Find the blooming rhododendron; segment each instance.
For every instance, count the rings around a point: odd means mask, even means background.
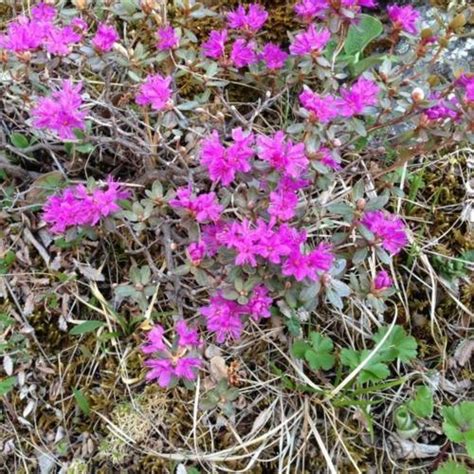
[[[51,97],[44,97],[39,99],[36,106],[32,109],[31,113],[34,125],[39,128],[46,128],[54,131],[63,139],[75,139],[74,129],[85,129],[85,122],[86,112],[81,110],[82,100],[80,92],[82,87],[81,82],[74,86],[71,80],[62,81],[61,90],[52,93]]]
[[[108,25],[101,23],[98,27],[97,31],[92,41],[93,45],[99,52],[103,53],[108,52],[112,49],[114,44],[119,40],[119,36],[117,32],[113,26]]]
[[[213,30],[210,32],[208,40],[202,44],[202,49],[204,56],[209,57],[215,59],[219,59],[224,55],[225,51],[225,44],[227,40],[228,34],[227,30]]]
[[[376,244],[378,240],[384,249],[394,255],[400,252],[403,247],[408,243],[408,239],[403,221],[398,217],[387,212],[382,211],[370,211],[365,213],[361,222],[365,226],[376,236]]]
[[[187,248],[187,253],[193,265],[199,265],[206,254],[206,244],[203,242],[192,242]]]
[[[330,31],[324,28],[318,31],[312,23],[305,32],[297,34],[290,46],[290,52],[295,55],[306,55],[304,54],[320,55],[330,38]]]
[[[259,285],[253,289],[252,295],[249,301],[246,305],[246,309],[250,315],[254,320],[258,321],[262,318],[267,318],[271,317],[270,308],[273,302],[273,300],[269,295],[268,289],[263,285]]]
[[[145,361],[145,366],[150,369],[145,378],[150,381],[156,380],[161,387],[166,388],[175,383],[180,379],[187,381],[192,381],[196,379],[198,370],[202,365],[202,358],[198,355],[197,350],[201,344],[197,330],[188,327],[185,321],[181,320],[176,323],[175,328],[176,337],[172,348],[168,349],[162,341],[164,330],[161,325],[155,325],[147,335],[147,343],[142,346],[142,351],[146,354],[153,354],[154,357]]]
[[[379,271],[376,276],[374,280],[373,285],[375,290],[380,291],[384,290],[392,286],[393,282],[391,278],[388,273],[389,272],[383,271]]]
[[[222,206],[218,204],[216,194],[213,192],[193,197],[190,189],[184,187],[178,189],[176,193],[176,198],[169,201],[170,205],[175,208],[180,209],[180,208],[185,209],[199,222],[212,221],[218,221],[223,210]]]
[[[284,51],[277,45],[272,43],[267,43],[264,47],[260,56],[270,70],[274,70],[282,68],[288,56],[288,54]]]
[[[432,93],[429,98],[438,102],[435,105],[429,108],[424,111],[424,115],[431,121],[442,120],[447,119],[451,119],[455,120],[459,118],[459,103],[457,97],[452,97],[449,99],[441,99],[438,93]]]
[[[211,298],[209,305],[200,309],[201,313],[206,319],[207,330],[216,333],[216,341],[221,344],[229,339],[236,340],[240,338],[243,328],[243,324],[242,320],[243,310],[238,303],[223,298],[219,293]]]
[[[340,103],[341,110],[340,111],[341,115],[348,117],[363,114],[366,109],[366,107],[376,105],[380,91],[379,86],[372,80],[361,77],[348,89],[341,89],[342,100]]]
[[[50,226],[51,231],[55,233],[64,233],[68,228],[76,226],[93,226],[97,224],[101,218],[106,217],[120,210],[118,201],[127,197],[129,192],[123,191],[119,183],[110,178],[107,181],[107,189],[103,190],[99,188],[89,191],[84,185],[79,185],[65,189],[64,191],[57,195],[50,196],[47,201],[43,209],[43,218]]]
[[[300,0],[294,7],[295,11],[300,18],[304,21],[308,23],[312,21],[316,18],[323,18],[325,14],[326,10],[329,6],[329,0]]]
[[[334,119],[338,114],[337,107],[338,103],[334,97],[328,95],[322,96],[310,90],[306,86],[299,96],[300,101],[304,108],[310,112],[310,119],[313,121],[318,121],[322,123],[327,123]]]
[[[253,4],[248,5],[248,12],[245,11],[245,7],[241,5],[234,11],[228,13],[227,16],[228,24],[229,28],[243,30],[249,32],[254,33],[262,28],[268,17],[268,12],[259,4],[251,3]]]
[[[255,43],[252,41],[246,41],[245,39],[239,38],[233,44],[231,50],[230,57],[234,65],[238,68],[244,67],[252,64],[256,62],[257,58],[255,51]]]
[[[156,34],[157,40],[156,46],[159,51],[162,51],[172,49],[178,46],[179,42],[179,38],[175,30],[172,26],[168,25],[159,28]]]
[[[305,173],[309,162],[305,154],[305,148],[303,143],[294,144],[291,140],[286,139],[284,132],[280,131],[270,137],[260,135],[257,139],[258,150],[260,158],[266,161],[277,170],[293,178],[297,178]]]
[[[32,18],[39,21],[50,22],[55,18],[57,13],[55,8],[51,5],[49,5],[43,2],[39,2],[36,6],[32,7],[31,12]]]
[[[329,168],[334,169],[332,170],[337,170],[341,169],[341,165],[340,164],[335,158],[332,153],[330,149],[326,147],[321,147],[316,154],[316,156],[320,161],[323,164]]]
[[[61,56],[66,56],[72,51],[72,45],[81,41],[82,35],[76,32],[72,26],[66,26],[61,28],[52,26],[49,30],[43,42],[43,45],[49,53]]]
[[[39,23],[24,16],[19,16],[15,21],[9,24],[5,35],[0,35],[0,47],[13,52],[18,53],[35,50],[41,46],[43,41],[46,36],[51,25],[46,26]]]
[[[210,179],[216,183],[220,182],[224,185],[228,185],[234,180],[236,172],[247,172],[251,170],[250,159],[254,156],[255,152],[252,147],[254,140],[253,134],[249,133],[244,133],[241,128],[232,129],[232,136],[234,143],[227,148],[222,144],[216,130],[207,138],[203,140],[201,147],[201,162],[208,170]]]
[[[147,76],[145,82],[140,86],[139,91],[136,97],[136,103],[143,106],[150,105],[155,111],[161,111],[167,108],[170,104],[172,93],[171,87],[169,87],[172,80],[171,76],[164,77],[159,74]]]
[[[413,35],[417,34],[418,29],[416,24],[420,16],[419,12],[409,5],[406,6],[392,5],[387,8],[389,18],[393,23],[395,28],[401,30],[405,31]]]

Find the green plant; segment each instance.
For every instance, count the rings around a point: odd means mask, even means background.
[[[453,406],[445,406],[442,408],[443,422],[443,430],[445,434],[450,441],[464,445],[469,456],[474,459],[474,402],[467,401]]]
[[[310,332],[309,336],[310,342],[302,341],[296,341],[292,347],[292,351],[295,357],[306,360],[308,363],[311,369],[316,371],[321,369],[326,370],[330,370],[334,365],[335,361],[335,357],[333,354],[333,341],[329,338],[317,332]]]
[[[451,461],[447,461],[440,466],[433,474],[468,474],[468,472],[466,468],[462,465],[450,460]]]

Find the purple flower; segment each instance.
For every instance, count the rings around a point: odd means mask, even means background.
[[[447,119],[457,120],[460,116],[458,99],[454,96],[449,99],[441,99],[440,94],[436,92],[430,95],[429,99],[438,101],[437,104],[425,110],[424,113],[427,118],[432,121],[442,120]]]
[[[170,87],[169,87],[172,80],[171,76],[164,77],[159,74],[147,76],[144,83],[140,86],[139,91],[136,97],[136,104],[143,106],[150,105],[155,111],[161,111],[173,105],[171,101],[172,91]]]
[[[316,55],[320,55],[330,38],[330,34],[329,30],[324,28],[318,31],[312,23],[305,32],[297,34],[290,46],[290,52],[295,55],[303,55],[307,54]]]
[[[202,360],[197,358],[189,357],[184,357],[177,360],[176,365],[174,370],[174,374],[176,377],[184,379],[188,381],[192,381],[196,379],[198,370],[202,364]]]
[[[186,251],[189,258],[191,262],[194,266],[199,266],[206,254],[206,244],[201,241],[199,242],[193,242],[188,246]]]
[[[77,32],[81,33],[85,33],[86,32],[88,28],[88,23],[87,25],[86,21],[79,17],[74,17],[69,25]]]
[[[290,254],[283,265],[282,270],[283,275],[288,276],[292,276],[298,281],[302,281],[306,278],[315,281],[318,279],[318,272],[327,271],[330,269],[334,260],[334,256],[331,251],[331,247],[329,244],[321,243],[318,247],[308,254],[303,254],[300,250],[296,249]]]
[[[39,48],[52,25],[49,23],[44,23],[30,20],[24,16],[18,16],[16,20],[8,25],[6,35],[0,35],[0,47],[16,53],[22,53],[28,51],[33,51]]]
[[[43,47],[51,54],[62,56],[68,55],[72,49],[72,45],[82,40],[82,36],[76,32],[72,26],[66,26],[61,28],[53,26],[48,31],[48,33],[43,42]]]
[[[168,25],[159,28],[156,34],[157,40],[156,46],[159,51],[169,50],[175,48],[179,45],[179,38],[175,30],[172,26]]]
[[[280,181],[275,191],[270,193],[270,205],[268,211],[271,216],[282,221],[287,221],[293,218],[295,214],[295,210],[297,206],[298,200],[296,192],[308,184],[307,180],[295,180],[285,175]]]
[[[164,330],[162,326],[157,324],[147,333],[147,340],[146,344],[142,345],[141,349],[143,353],[148,354],[160,351],[165,351],[166,347],[163,341]]]
[[[246,41],[245,39],[239,38],[233,43],[230,55],[233,64],[238,68],[244,67],[252,64],[257,61],[257,56],[255,52],[255,43],[252,41]]]
[[[230,28],[243,30],[251,33],[255,33],[262,28],[268,17],[268,12],[259,4],[252,3],[248,7],[248,13],[246,13],[244,6],[240,5],[236,10],[227,14],[228,26]]]
[[[229,185],[234,179],[237,172],[247,172],[251,170],[250,160],[255,154],[253,147],[254,137],[252,133],[244,133],[241,128],[232,129],[233,144],[227,148],[222,144],[217,131],[213,131],[210,136],[202,141],[201,148],[201,162],[207,169],[211,180],[216,183],[221,183],[225,186]]]
[[[264,47],[261,54],[261,58],[265,63],[268,69],[274,70],[282,68],[288,56],[288,54],[281,49],[278,45],[271,43],[267,43]]]
[[[376,276],[373,283],[374,289],[378,291],[382,291],[386,289],[391,287],[393,283],[392,279],[386,271],[379,271]]]
[[[224,55],[225,51],[225,44],[227,40],[228,34],[227,30],[212,30],[207,41],[202,44],[202,48],[204,56],[209,57],[215,59],[219,59]]]
[[[172,381],[173,376],[175,371],[173,366],[171,360],[165,359],[149,359],[144,362],[145,366],[150,369],[146,375],[146,380],[149,381],[157,380],[159,385],[163,388],[168,387]]]
[[[301,0],[295,5],[294,9],[297,15],[305,22],[309,23],[316,18],[324,18],[326,11],[329,7],[329,0]]]
[[[416,24],[420,16],[419,12],[409,5],[406,6],[392,5],[387,8],[389,18],[390,18],[396,29],[402,30],[413,35],[416,35],[418,31],[417,25]]]
[[[63,192],[49,197],[43,209],[43,219],[51,226],[50,230],[55,233],[64,233],[68,228],[76,226],[93,226],[97,224],[101,218],[106,217],[120,210],[118,201],[128,197],[128,192],[122,190],[120,184],[109,177],[107,183],[107,189],[102,191],[99,187],[89,192],[83,185],[79,185],[65,189]]]
[[[295,144],[290,140],[285,139],[284,131],[280,131],[271,137],[261,135],[257,139],[257,143],[259,151],[259,157],[268,163],[277,170],[293,178],[298,178],[306,172],[309,162],[305,154],[305,148],[303,143]]]
[[[92,41],[93,45],[99,52],[103,53],[108,52],[112,49],[114,44],[119,40],[119,36],[117,32],[114,27],[107,25],[103,23],[100,23],[96,33]]]
[[[255,321],[259,321],[263,318],[270,318],[271,314],[270,310],[273,300],[269,295],[268,289],[263,285],[259,285],[253,289],[252,295],[249,301],[246,306],[246,310]]]
[[[218,221],[223,210],[222,206],[218,204],[216,193],[213,192],[193,197],[191,191],[185,187],[177,189],[176,197],[168,202],[172,207],[185,209],[199,222],[212,221],[214,222]]]
[[[86,112],[80,110],[82,103],[82,99],[80,93],[82,86],[79,82],[75,87],[69,79],[62,82],[60,90],[55,92],[49,97],[44,97],[39,99],[36,106],[32,109],[31,113],[34,125],[39,128],[46,128],[55,131],[61,139],[75,139],[74,129],[84,129]]]
[[[219,293],[211,298],[209,305],[200,309],[203,316],[205,316],[207,323],[207,329],[216,334],[216,340],[218,343],[222,343],[230,339],[238,340],[244,327],[241,319],[242,313],[242,308],[235,302],[224,299]]]
[[[43,2],[41,2],[31,9],[32,19],[45,22],[51,22],[55,18],[57,13],[54,7]]]
[[[464,73],[457,79],[456,84],[461,86],[465,88],[465,100],[468,104],[474,102],[474,74],[468,74]]]
[[[184,320],[181,320],[175,323],[175,330],[178,337],[178,343],[179,347],[198,347],[201,343],[197,329],[193,328],[189,328]]]
[[[408,241],[405,227],[402,220],[398,217],[387,212],[379,210],[366,212],[361,222],[370,231],[374,234],[377,240],[381,243],[382,247],[393,255],[399,253],[403,247],[407,245]]]
[[[341,166],[339,162],[334,157],[330,149],[326,147],[322,147],[318,150],[317,154],[317,158],[318,157],[321,163],[322,163],[329,168],[330,168],[336,171],[341,169]]]
[[[304,108],[310,112],[310,119],[314,121],[318,121],[322,123],[327,123],[334,119],[338,114],[337,107],[338,103],[334,97],[328,95],[326,96],[322,96],[312,91],[308,88],[305,88],[303,92],[299,96],[300,101]]]
[[[360,77],[351,87],[350,89],[342,89],[341,92],[342,101],[340,103],[340,114],[346,117],[350,117],[364,113],[366,107],[376,105],[378,101],[378,97],[380,90],[379,86],[374,81]]]

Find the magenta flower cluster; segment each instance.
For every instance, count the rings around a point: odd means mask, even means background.
[[[136,103],[142,106],[151,106],[151,108],[157,111],[161,111],[173,106],[172,97],[172,90],[170,87],[172,80],[171,76],[164,77],[159,74],[155,74],[147,76],[144,83],[140,86],[139,91],[136,97]]]
[[[306,87],[300,95],[299,98],[302,105],[309,114],[309,119],[314,122],[327,123],[339,117],[351,117],[365,113],[370,106],[375,106],[378,102],[378,98],[380,91],[379,86],[373,81],[361,76],[350,88],[341,88],[339,98],[331,95],[321,95],[313,91]]]
[[[315,19],[322,20],[334,15],[353,21],[354,16],[360,13],[362,7],[373,8],[377,6],[377,0],[342,0],[337,2],[329,0],[299,0],[295,6],[295,12],[302,21],[309,23]]]
[[[378,210],[380,211],[370,211],[365,213],[361,222],[369,231],[373,233],[376,239],[374,243],[377,245],[379,244],[392,255],[399,253],[403,247],[407,245],[408,239],[403,221],[399,217],[384,211]]]
[[[43,219],[50,226],[50,230],[54,233],[63,233],[71,227],[82,226],[94,226],[98,224],[101,219],[110,215],[120,210],[119,200],[125,199],[129,196],[128,192],[123,190],[119,182],[113,180],[113,178],[108,178],[106,182],[106,189],[102,189],[97,187],[91,191],[83,185],[79,185],[67,188],[60,193],[49,197],[43,209]]]
[[[273,300],[269,295],[268,289],[264,285],[259,285],[253,289],[252,295],[247,303],[243,305],[231,300],[225,299],[219,292],[212,297],[208,306],[201,308],[201,314],[205,317],[207,329],[211,332],[215,333],[217,343],[223,343],[230,339],[239,340],[244,327],[243,320],[244,316],[249,316],[257,322],[264,318],[268,318],[272,316],[270,310]]]
[[[87,28],[87,24],[81,19],[77,17],[72,20],[69,25],[61,26],[55,24],[57,13],[56,9],[52,6],[45,3],[40,3],[31,9],[31,18],[24,15],[20,15],[12,22],[8,26],[6,34],[0,36],[0,48],[19,54],[27,52],[31,52],[42,49],[52,55],[65,56],[71,52],[73,45],[79,43],[83,38],[83,34]]]
[[[105,53],[110,51],[113,47],[115,43],[119,40],[119,36],[116,30],[113,26],[108,25],[104,23],[100,23],[98,27],[95,35],[92,40],[92,43],[95,49],[101,53]]]
[[[413,35],[416,35],[418,31],[417,23],[420,16],[419,12],[410,5],[404,6],[392,5],[387,8],[388,15],[393,24],[394,28],[401,30]]]
[[[82,110],[83,101],[80,93],[82,88],[81,82],[74,86],[71,80],[64,80],[59,90],[51,94],[51,96],[38,99],[36,106],[31,111],[34,125],[39,128],[46,129],[56,132],[59,137],[65,140],[76,139],[74,132],[75,129],[83,130],[85,126],[86,111]]]
[[[199,354],[199,350],[202,345],[197,329],[189,327],[184,320],[177,321],[174,328],[175,336],[173,344],[168,346],[164,340],[164,328],[160,325],[155,325],[147,335],[147,341],[142,347],[142,351],[147,355],[154,356],[145,361],[145,366],[149,369],[146,376],[147,381],[152,381],[156,380],[161,387],[166,388],[173,386],[180,380],[188,381],[190,382],[195,380],[199,369],[202,365],[202,359]]]

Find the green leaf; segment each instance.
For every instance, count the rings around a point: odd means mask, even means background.
[[[456,462],[452,461],[448,461],[444,463],[432,474],[468,474],[468,472],[466,468],[462,465],[456,463]]]
[[[293,354],[296,358],[303,359],[305,355],[306,351],[310,349],[310,345],[305,341],[301,340],[298,340],[293,344],[291,350]]]
[[[16,382],[16,376],[12,376],[4,379],[0,381],[0,396],[3,396],[10,392],[11,390],[14,386]]]
[[[333,349],[333,341],[329,338],[317,332],[310,332],[310,340],[311,348],[309,348],[304,352],[304,356],[309,365],[312,370],[329,370],[334,366],[335,358],[332,353]]]
[[[396,325],[393,329],[385,342],[381,348],[379,354],[380,360],[391,362],[398,359],[402,362],[408,362],[417,356],[417,343],[415,338],[406,334],[405,330],[403,327]],[[374,342],[377,343],[384,337],[389,328],[387,327],[381,327],[373,337]]]
[[[10,135],[10,140],[13,145],[17,148],[24,149],[28,147],[29,146],[29,142],[28,138],[24,135],[20,133],[16,132],[15,132]]]
[[[445,434],[449,440],[457,443],[464,444],[470,457],[474,458],[474,402],[463,402],[454,406],[444,406],[442,409],[442,414],[444,419],[442,427]]]
[[[364,14],[359,16],[360,20],[356,25],[355,23],[350,26],[344,46],[344,50],[347,55],[353,55],[358,53],[362,53],[366,46],[376,38],[382,34],[383,30],[383,25],[377,18]]]
[[[416,416],[422,418],[431,418],[433,415],[434,404],[431,390],[427,387],[423,385],[417,388],[416,393],[414,398],[407,403],[408,409]]]
[[[379,357],[375,354],[365,365],[359,373],[357,380],[359,383],[372,382],[378,382],[387,378],[390,374],[388,366],[380,361]],[[356,369],[362,361],[364,361],[372,352],[368,350],[358,351],[346,348],[341,350],[341,362],[344,366],[348,366],[351,371]]]
[[[90,412],[90,407],[89,403],[87,399],[81,391],[81,390],[77,389],[73,389],[73,391],[74,397],[79,407],[84,414],[84,415],[89,416]]]
[[[87,333],[92,332],[105,325],[105,322],[97,320],[90,320],[82,323],[78,325],[73,327],[69,332],[70,335],[82,335]]]

